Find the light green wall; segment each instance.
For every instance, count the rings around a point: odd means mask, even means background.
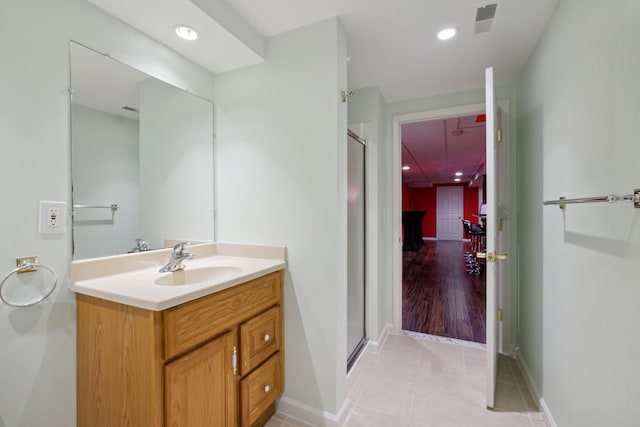
[[[192,241],[214,241],[214,225],[213,116],[214,112],[212,103],[156,79],[148,78],[141,82],[139,92],[140,98],[140,200],[142,221],[140,236],[148,242],[151,248],[166,247],[165,240]]]
[[[565,214],[554,206],[542,207],[542,199],[604,195],[608,193],[628,194],[639,185],[637,160],[640,156],[637,127],[640,114],[640,54],[640,3],[636,1],[561,0],[520,79],[518,89],[518,139],[520,146],[520,179],[521,315],[521,351],[542,396],[558,426],[637,426],[640,419],[640,343],[638,336],[640,289],[637,273],[640,266],[640,242],[639,211],[624,203],[612,204],[568,205]]]
[[[346,130],[347,106],[338,99],[339,91],[346,89],[346,40],[339,20],[333,18],[267,39],[267,61],[263,64],[219,75],[215,77],[216,137],[216,197],[218,239],[224,241],[287,245],[287,264],[285,279],[286,397],[335,415],[346,397],[346,247]]]
[[[0,68],[0,141],[4,163],[0,169],[1,221],[0,271],[3,275],[15,267],[15,257],[38,255],[42,263],[58,272],[59,286],[49,298],[37,306],[19,309],[0,304],[0,376],[0,425],[9,427],[26,426],[75,426],[75,298],[68,288],[68,267],[71,260],[71,234],[69,229],[61,236],[44,237],[37,233],[38,200],[70,201],[69,146],[69,43],[71,39],[105,52],[152,74],[163,77],[206,97],[211,97],[212,78],[210,73],[115,19],[111,18],[84,0],[23,0],[0,2],[0,49],[4,59]]]
[[[136,245],[134,239],[140,236],[139,138],[138,121],[77,105],[72,105],[72,136],[73,181],[74,203],[84,205],[99,205],[107,203],[117,203],[119,207],[116,218],[109,210],[95,209],[81,209],[75,212],[74,249],[74,258],[82,259],[125,253]]]
[[[355,94],[348,98],[348,115],[349,123],[368,123],[366,171],[367,169],[367,211],[366,215],[367,229],[367,309],[366,316],[368,325],[367,330],[370,339],[378,342],[385,325],[392,323],[392,318],[388,316],[387,303],[387,288],[391,275],[388,251],[390,245],[388,240],[386,215],[388,211],[387,204],[387,184],[390,180],[390,172],[386,167],[386,161],[389,142],[386,138],[386,101],[377,86],[358,89]]]

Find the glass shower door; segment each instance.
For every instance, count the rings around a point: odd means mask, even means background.
[[[347,191],[348,203],[348,221],[347,225],[348,241],[348,252],[347,256],[348,266],[347,305],[347,351],[349,355],[346,368],[350,369],[366,342],[365,321],[365,208],[365,141],[349,130],[348,139],[348,187]]]

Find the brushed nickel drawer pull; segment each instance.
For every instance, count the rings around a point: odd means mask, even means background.
[[[265,393],[269,393],[270,389],[270,386],[268,385],[266,385],[264,389]]]
[[[269,341],[271,337],[270,336],[269,334],[265,334],[264,336],[264,340],[265,342]]]

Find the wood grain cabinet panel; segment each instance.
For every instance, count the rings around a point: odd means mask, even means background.
[[[278,271],[185,304],[160,312],[138,308],[77,293],[77,427],[212,427],[263,426],[275,409],[275,400],[283,391],[284,359],[282,282],[283,272]]]
[[[245,378],[241,382],[242,420],[241,427],[250,427],[260,418],[261,414],[268,410],[273,404],[280,393],[282,388],[279,353],[277,353],[266,362],[252,372]]]
[[[76,323],[77,333],[77,426],[82,427],[116,427],[130,426],[163,427],[163,374],[161,313],[129,306],[84,295],[77,295]]]
[[[165,311],[166,335],[166,353],[169,358],[189,350],[203,341],[211,338],[229,328],[279,302],[281,298],[281,284],[280,273],[273,273],[246,283],[188,303],[169,309]]]
[[[279,305],[257,316],[241,325],[240,332],[241,337],[242,375],[245,375],[259,365],[280,348],[281,336],[281,317]]]
[[[233,371],[232,361],[234,353],[234,349],[237,345],[237,333],[232,331],[206,344],[167,364],[165,368],[166,377],[166,415],[167,425],[173,427],[237,427],[237,403],[236,378]]]

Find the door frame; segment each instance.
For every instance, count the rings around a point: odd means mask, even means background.
[[[430,120],[436,120],[475,114],[484,114],[486,109],[485,101],[476,103],[396,115],[392,117],[392,220],[392,309],[393,331],[400,334],[402,330],[402,248],[401,225],[402,197],[401,193],[402,185],[401,156],[401,124]],[[510,252],[510,261],[505,267],[505,274],[500,275],[499,294],[496,305],[503,310],[504,318],[499,323],[498,345],[501,353],[513,355],[515,348],[512,341],[511,324],[512,308],[518,308],[512,302],[512,281],[516,276],[517,261],[515,255],[516,249],[512,243],[515,239],[513,221],[506,222],[510,233],[500,233],[500,247]],[[502,172],[498,178],[499,182],[511,183],[511,175],[513,156],[509,149],[509,139],[510,101],[506,99],[497,100],[498,107],[508,115],[503,122],[503,161],[506,167],[502,168]],[[511,211],[515,212],[515,201],[511,196],[512,192],[508,188],[502,195]]]

